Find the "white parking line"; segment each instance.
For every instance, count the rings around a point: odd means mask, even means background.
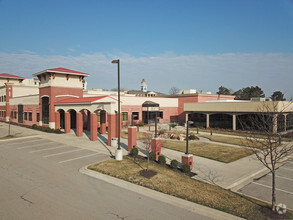
[[[276,190],[290,194],[292,194],[293,196],[293,192],[286,191],[281,189],[276,188]],[[260,185],[271,189],[273,187],[269,186],[262,184],[254,182],[251,183],[255,184]]]
[[[45,158],[55,156],[64,154],[78,151],[85,150],[83,149],[77,149],[75,150],[67,151],[59,153],[52,154],[43,156]]]
[[[43,143],[38,143],[33,145],[21,147],[17,148],[18,150],[23,149],[34,147],[44,146],[43,145],[45,144]],[[54,142],[50,143],[46,143],[46,145],[53,144],[57,144]]]
[[[69,147],[71,146],[60,146],[62,147],[58,146],[60,147],[53,147],[45,149],[37,150],[29,152],[29,153],[33,153],[45,151],[56,149]]]
[[[278,169],[281,169],[293,171],[293,169],[281,167]]]
[[[291,178],[284,177],[282,176],[276,175],[276,177],[283,179],[290,180],[288,181],[293,181],[293,179]],[[267,174],[270,176],[272,176],[272,174]]]
[[[87,157],[93,156],[98,154],[100,153],[94,153],[96,154],[92,154],[84,156],[79,157],[66,160],[58,162],[59,163],[63,163],[75,160],[81,159]]]

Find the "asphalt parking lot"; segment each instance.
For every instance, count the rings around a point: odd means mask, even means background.
[[[4,141],[0,141],[0,147],[10,148],[10,150],[19,151],[22,153],[34,155],[40,158],[44,159],[49,160],[54,163],[62,165],[69,165],[70,168],[77,169],[88,164],[107,159],[109,158],[109,156],[98,152],[93,151],[64,144],[59,143],[39,137],[33,137],[17,138]]]
[[[277,169],[276,174],[276,192],[277,204],[281,203],[286,204],[287,208],[293,210],[293,160],[291,159]],[[241,189],[237,191],[246,195],[260,199],[271,203],[271,196],[272,176],[270,173],[266,175],[241,188]]]

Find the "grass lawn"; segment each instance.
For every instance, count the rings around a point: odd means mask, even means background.
[[[106,174],[146,187],[171,195],[213,208],[248,219],[267,219],[267,214],[272,214],[266,204],[244,197],[225,189],[195,180],[182,173],[170,169],[165,166],[161,166],[155,163],[150,163],[150,169],[157,172],[157,174],[149,179],[144,177],[138,173],[146,167],[146,160],[142,159],[136,159],[136,161],[132,158],[126,155],[123,160],[119,161],[112,159],[89,166],[90,169]],[[293,217],[292,213],[288,213],[283,217],[291,218]]]
[[[217,142],[230,144],[242,146],[248,146],[247,142],[245,138],[237,138],[233,137],[219,136],[204,135],[200,135],[198,136],[203,137],[209,139],[211,141]]]
[[[189,153],[193,154],[194,155],[203,157],[227,163],[232,162],[247,156],[251,155],[253,152],[250,150],[243,148],[239,148],[220,145],[200,142],[189,142]],[[174,141],[162,140],[161,143],[162,143],[162,147],[182,152],[186,151],[186,142]]]
[[[146,132],[137,132],[137,140],[140,140],[144,139],[145,133]],[[122,131],[122,133],[121,137],[124,138],[128,139],[128,131]]]

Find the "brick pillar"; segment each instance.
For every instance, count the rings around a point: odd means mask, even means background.
[[[91,138],[90,136],[91,141],[96,141],[97,139],[97,115],[95,113],[91,113],[90,116],[90,130]]]
[[[158,158],[161,154],[161,140],[158,138],[153,138],[151,141],[151,151],[154,152],[155,152],[156,156],[156,160],[158,160]]]
[[[130,152],[132,148],[137,146],[136,139],[137,141],[137,135],[136,126],[130,126],[132,127],[128,127],[128,151]]]
[[[12,93],[13,95],[13,89],[12,85],[14,84],[10,83],[5,83],[6,89],[6,106],[5,111],[6,109],[6,116],[5,120],[8,121],[9,121],[11,112],[10,111],[10,98],[14,97],[13,96]]]
[[[190,166],[190,170],[192,170],[193,166],[193,155],[191,154],[184,154],[181,159],[181,163],[184,164],[188,164]]]
[[[101,111],[100,114],[100,133],[102,134],[106,134],[106,113],[105,111]]]
[[[111,140],[113,137],[117,137],[116,134],[116,115],[108,115],[108,145],[111,146]]]
[[[83,135],[83,117],[82,113],[78,112],[76,114],[76,134],[78,137],[82,137]]]
[[[55,129],[60,129],[60,112],[55,112],[55,121],[56,119],[55,124]]]
[[[65,133],[70,133],[71,125],[70,113],[69,112],[65,112]]]

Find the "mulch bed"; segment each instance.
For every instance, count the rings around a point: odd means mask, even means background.
[[[157,172],[152,170],[141,170],[140,173],[140,175],[149,179],[157,174]]]

